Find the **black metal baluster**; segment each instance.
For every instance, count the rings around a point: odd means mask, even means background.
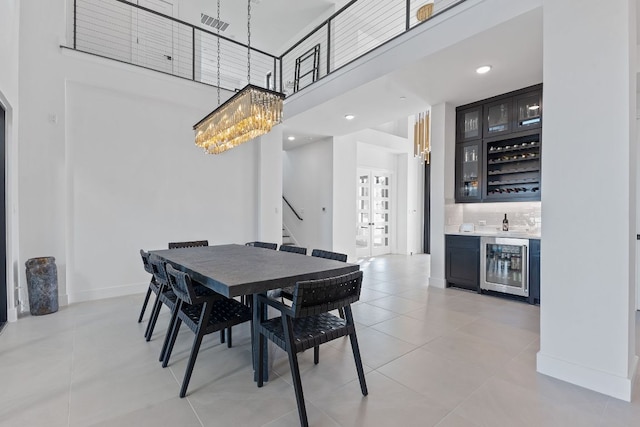
[[[195,45],[195,27],[192,26],[192,80],[194,81],[196,80],[195,71],[196,64],[195,53],[196,52]]]
[[[407,32],[410,28],[410,14],[411,0],[406,0],[406,30]]]
[[[331,67],[330,69],[331,59],[331,20],[330,18],[327,22],[327,69],[326,73],[327,75],[331,73]]]

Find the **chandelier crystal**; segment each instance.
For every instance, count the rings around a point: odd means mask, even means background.
[[[282,114],[284,94],[265,89],[249,84],[194,126],[195,134],[195,144],[210,154],[219,154],[252,139],[265,134],[282,121]]]

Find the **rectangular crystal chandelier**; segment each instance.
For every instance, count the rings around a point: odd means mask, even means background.
[[[282,122],[282,115],[284,94],[262,88],[249,84],[213,111],[194,126],[195,134],[195,144],[209,154],[218,154],[264,134],[268,133],[272,127]]]
[[[431,151],[429,135],[430,120],[429,111],[417,114],[414,126],[414,157],[418,157],[430,165],[430,151]]]

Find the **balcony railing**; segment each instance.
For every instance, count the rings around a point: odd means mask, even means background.
[[[281,76],[283,80],[280,84],[285,94],[289,95],[328,75],[433,17],[447,11],[466,0],[352,0],[309,33],[280,56]],[[316,75],[307,72],[311,65],[310,60],[298,67],[303,67],[303,73],[296,73],[297,60],[314,48],[319,52],[319,65]],[[419,20],[417,16],[419,9],[429,3],[433,3],[431,15],[427,19]],[[298,79],[299,74],[304,77]]]
[[[247,49],[246,45],[162,13],[124,0],[74,0],[73,17],[73,49],[147,68],[210,85],[217,85],[217,71],[220,64],[221,88],[234,91],[247,85]],[[308,86],[417,26],[465,1],[461,0],[352,0],[279,56],[251,48],[251,83],[290,95]],[[431,15],[418,20],[418,10],[429,3],[433,3]],[[220,42],[220,51],[218,55],[218,38]]]
[[[219,57],[217,46],[218,36],[215,31],[208,31],[154,10],[122,0],[74,0],[73,21],[73,49],[143,67],[210,85],[217,85],[217,66],[220,57],[220,87],[231,91],[244,87],[247,83],[247,46],[221,35]],[[280,66],[278,57],[251,47],[251,84],[278,90]]]

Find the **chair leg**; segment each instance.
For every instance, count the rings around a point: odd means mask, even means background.
[[[295,350],[293,334],[293,327],[291,318],[287,316],[283,316],[283,323],[285,335],[287,342],[287,351],[289,358],[290,366],[299,415],[300,421],[302,427],[308,427],[308,422],[300,374],[297,356]]]
[[[147,328],[145,333],[145,337],[146,341],[150,341],[161,308],[162,304],[159,294],[156,297],[156,298],[152,312],[148,322]]]
[[[164,361],[166,351],[174,329],[178,313],[181,308],[182,304],[180,300],[178,300],[173,308],[172,313],[166,334],[162,349],[160,354],[159,361],[162,362]]]
[[[356,334],[355,331],[349,335],[351,344],[357,371],[362,393],[364,396],[368,395],[368,391],[365,379],[363,367]],[[350,306],[346,306],[345,311],[347,324],[353,325],[353,317],[352,312]]]
[[[192,346],[192,348],[190,356],[181,388],[179,397],[183,398],[185,397],[188,386],[198,354],[199,350],[202,340],[203,336],[202,331],[198,330]]]
[[[232,328],[230,327],[226,329],[227,337],[227,346],[228,348],[232,348]],[[224,330],[222,332],[224,335]]]
[[[356,365],[357,371],[362,393],[364,396],[368,395],[367,385],[366,384],[362,362],[356,335],[355,333],[350,334],[350,339]]]
[[[318,364],[319,362],[319,346],[315,346],[314,349],[314,364]]]
[[[225,343],[225,331],[223,328],[220,332],[220,342],[221,344]]]
[[[138,320],[138,323],[141,323],[150,297],[150,295],[152,291],[151,287],[148,287],[146,294],[141,310]]]
[[[171,354],[182,322],[182,320],[178,317],[175,322],[174,326],[171,332],[171,336],[166,350],[164,356],[162,363],[162,368],[166,368],[170,359]]]
[[[258,333],[258,338],[257,361],[257,386],[262,388],[263,384],[263,380],[264,364],[263,357],[265,338],[262,333]]]
[[[338,309],[339,317],[342,319],[346,319],[343,307],[339,307]]]

